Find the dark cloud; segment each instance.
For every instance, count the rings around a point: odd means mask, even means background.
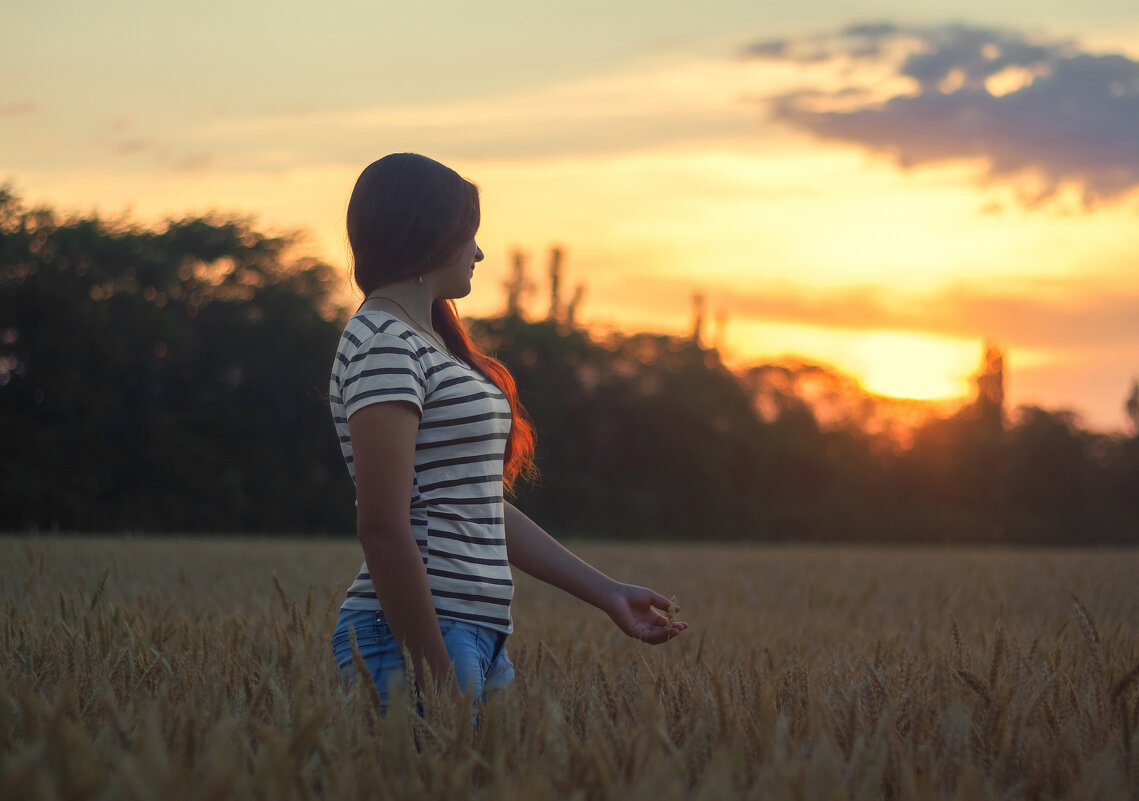
[[[762,57],[770,57],[781,58],[790,55],[790,40],[783,39],[781,40],[770,40],[753,43],[745,48],[744,53],[747,56]]]
[[[983,159],[989,180],[1034,176],[1037,188],[1021,197],[1026,206],[1052,199],[1062,184],[1069,183],[1081,188],[1085,205],[1116,198],[1139,187],[1139,63],[1124,56],[1086,53],[1071,41],[1035,42],[1016,32],[960,25],[911,29],[883,23],[851,26],[835,35],[757,43],[743,50],[746,57],[812,63],[821,59],[893,61],[898,76],[912,79],[916,90],[852,107],[850,87],[804,90],[767,99],[773,118],[826,139],[855,143],[892,157],[903,167],[963,159]],[[989,80],[1016,72],[1032,79],[1007,93],[991,92]],[[840,110],[825,108],[828,100],[844,100]]]
[[[754,43],[746,47],[744,51],[745,57],[766,58],[772,59],[789,60],[799,63],[810,63],[827,61],[832,58],[832,54],[826,49],[811,41],[795,41],[788,39],[773,39]]]
[[[899,32],[898,27],[891,23],[882,22],[880,23],[856,23],[848,26],[842,30],[842,35],[850,37],[861,37],[869,39],[874,39],[893,35]]]
[[[778,60],[787,60],[803,64],[826,61],[833,58],[833,54],[819,42],[812,40],[773,39],[752,43],[744,48],[743,53],[744,58],[762,58]]]

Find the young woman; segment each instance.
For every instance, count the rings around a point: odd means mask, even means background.
[[[652,590],[615,581],[571,554],[503,497],[514,481],[533,473],[534,434],[506,368],[480,350],[465,332],[452,301],[469,294],[475,266],[484,257],[474,239],[481,218],[477,188],[448,167],[418,154],[392,154],[373,163],[359,177],[347,208],[347,231],[353,253],[355,281],[367,298],[344,329],[333,368],[330,389],[332,415],[357,493],[357,531],[365,562],[348,590],[333,638],[333,649],[344,676],[352,677],[352,633],[385,703],[390,682],[410,670],[420,687],[428,675],[444,690],[477,698],[508,683],[514,674],[504,644],[511,629],[512,565],[605,611],[624,633],[647,643],[664,643],[687,627],[664,616],[670,601]],[[413,664],[404,665],[405,649]]]

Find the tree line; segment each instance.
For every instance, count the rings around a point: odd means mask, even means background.
[[[312,533],[351,536],[354,530],[353,492],[328,415],[326,381],[346,311],[334,302],[338,276],[329,265],[295,256],[293,239],[260,233],[250,221],[226,217],[186,218],[153,228],[89,217],[62,217],[48,208],[26,209],[10,191],[0,189],[0,529],[13,530]],[[555,533],[632,539],[1052,543],[1139,543],[1139,386],[1125,402],[1135,426],[1130,435],[1086,432],[1072,413],[1038,408],[1005,409],[1001,351],[987,350],[971,404],[911,425],[904,439],[870,414],[874,400],[823,367],[780,364],[731,371],[695,331],[688,338],[647,333],[596,335],[574,323],[582,289],[560,304],[555,280],[548,317],[529,321],[520,308],[525,266],[517,259],[503,316],[471,321],[472,333],[509,366],[538,429],[539,483],[519,489],[518,503]],[[835,418],[799,389],[804,376],[827,378],[859,413]]]

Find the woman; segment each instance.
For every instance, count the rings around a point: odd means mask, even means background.
[[[662,614],[671,603],[657,592],[612,580],[567,551],[502,496],[515,479],[533,474],[534,435],[507,370],[470,341],[451,302],[470,293],[475,264],[484,258],[474,239],[480,220],[478,189],[442,164],[415,154],[392,154],[371,164],[359,177],[348,206],[347,225],[356,282],[367,298],[345,328],[333,367],[330,392],[332,412],[347,465],[356,485],[358,535],[365,561],[346,595],[332,643],[343,675],[352,676],[352,633],[385,703],[390,682],[405,676],[404,650],[419,687],[429,675],[443,691],[480,698],[513,678],[504,642],[511,631],[512,565],[601,609],[628,635],[653,644],[665,642],[687,628]]]

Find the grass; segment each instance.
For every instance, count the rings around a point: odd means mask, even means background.
[[[423,718],[402,704],[379,718],[365,682],[349,693],[340,689],[328,642],[337,607],[360,559],[355,542],[241,539],[15,538],[0,540],[0,793],[3,799],[464,799],[1028,799],[1139,798],[1139,552],[581,545],[577,551],[609,573],[676,595],[691,630],[669,645],[654,649],[626,640],[601,614],[520,575],[514,613],[517,628],[508,645],[518,676],[511,690],[482,709],[477,729],[466,710],[429,700]]]

